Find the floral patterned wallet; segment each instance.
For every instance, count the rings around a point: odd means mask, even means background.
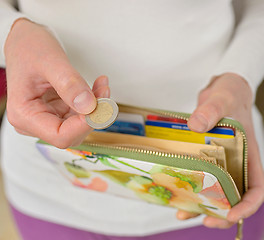
[[[64,150],[56,148],[41,140],[37,141],[37,147],[42,154],[59,169],[62,174],[69,179],[72,184],[87,190],[93,190],[159,205],[182,209],[187,211],[209,215],[221,218],[225,218],[232,207],[238,203],[247,189],[247,139],[243,128],[237,121],[230,119],[223,119],[217,124],[218,128],[233,129],[234,136],[227,138],[210,137],[209,144],[205,144],[171,140],[158,138],[103,131],[95,131],[90,134],[81,145]],[[148,115],[177,119],[187,121],[190,114],[165,111],[130,106],[119,104],[119,112],[139,114],[146,120]],[[241,228],[236,239],[241,239]],[[184,134],[192,133],[186,130]]]

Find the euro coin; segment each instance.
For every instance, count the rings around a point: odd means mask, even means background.
[[[85,116],[86,121],[88,125],[95,129],[103,129],[108,127],[112,125],[116,118],[119,110],[117,105],[112,99],[108,98],[98,98],[97,101],[97,105],[94,111],[91,113]]]

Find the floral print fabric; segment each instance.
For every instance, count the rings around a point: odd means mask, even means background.
[[[60,171],[70,180],[72,184],[87,190],[93,190],[117,195],[160,205],[182,209],[192,212],[201,213],[218,217],[224,218],[231,207],[218,180],[212,174],[200,171],[193,171],[146,162],[137,160],[85,151],[69,149],[65,150],[56,149],[48,145],[42,144],[38,144],[38,148],[44,155],[49,160],[56,164]]]

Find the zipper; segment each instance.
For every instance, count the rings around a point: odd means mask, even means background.
[[[98,148],[107,148],[110,150],[118,150],[131,153],[148,155],[149,156],[153,156],[169,158],[187,159],[189,160],[206,162],[206,164],[210,164],[215,166],[223,172],[228,178],[230,182],[232,182],[233,189],[237,196],[239,200],[241,199],[240,195],[236,187],[236,185],[230,173],[225,170],[222,166],[218,164],[201,157],[191,155],[171,153],[159,151],[145,150],[147,149],[136,147],[132,147],[112,146],[107,144],[89,143],[87,142],[84,144]],[[244,191],[246,191],[248,187],[247,180],[248,180],[247,167],[247,146],[246,135],[244,130],[242,126],[239,122],[235,122],[231,119],[223,119],[215,126],[228,127],[236,129],[235,130],[240,132],[243,138],[244,150],[243,154],[244,158],[244,166],[243,164],[244,172],[244,179],[243,177],[244,185]],[[191,114],[185,113],[178,113],[167,111],[152,109],[144,108],[133,106],[119,104],[119,106],[132,108],[151,113],[169,117],[172,117],[188,121]]]
[[[181,154],[166,152],[149,150],[142,148],[126,147],[118,146],[114,146],[106,144],[102,144],[85,142],[82,145],[98,148],[101,148],[110,150],[116,150],[129,153],[138,154],[143,154],[149,156],[153,156],[167,158],[171,159],[175,158],[193,161],[199,161],[215,166],[219,169],[226,175],[227,175],[229,180],[230,182],[231,180],[233,189],[240,201],[241,198],[239,193],[236,187],[235,188],[236,185],[232,177],[229,172],[228,172],[220,165],[209,160],[205,158],[192,155],[185,154]],[[81,150],[83,150],[78,147],[73,147],[73,148]]]
[[[181,154],[165,152],[158,151],[148,150],[141,148],[125,147],[117,146],[113,146],[105,144],[90,143],[86,142],[85,141],[84,145],[98,148],[102,148],[112,150],[119,150],[124,152],[128,152],[137,154],[141,154],[153,156],[169,158],[175,158],[188,160],[195,161],[201,161],[207,163],[205,164],[210,164],[217,167],[228,176],[229,180],[234,184],[231,186],[235,186],[235,183],[231,175],[220,165],[209,160],[205,158],[192,155],[185,154]],[[238,192],[237,188],[234,187],[234,190],[237,194],[237,196],[240,200],[240,195]]]

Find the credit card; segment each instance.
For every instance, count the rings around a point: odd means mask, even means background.
[[[145,136],[144,121],[144,119],[142,115],[136,114],[126,113],[120,112],[115,122],[109,127],[99,131],[104,131],[111,132],[127,134],[143,136]]]
[[[179,123],[187,124],[187,121],[183,119],[175,118],[171,117],[167,117],[155,115],[147,115],[147,120],[162,121],[170,122]]]
[[[147,115],[147,120],[165,121],[168,122],[180,123],[187,124],[187,121],[183,119],[175,118],[171,117],[167,117],[155,115]],[[230,127],[223,127],[219,126],[219,128],[225,128],[232,129],[235,135],[235,129],[234,129]]]
[[[234,133],[233,129],[229,128],[220,127],[216,127],[209,131],[205,133],[197,133],[192,131],[188,128],[187,124],[171,122],[147,120],[145,123],[145,131],[146,137],[159,138],[163,139],[179,141],[197,143],[206,144],[210,144],[211,140],[211,139],[218,138],[234,138]]]

